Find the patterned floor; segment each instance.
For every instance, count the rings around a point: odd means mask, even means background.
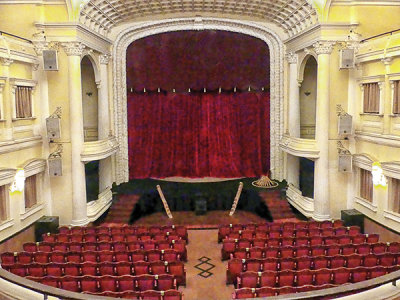
[[[197,260],[201,262],[193,267],[197,268],[201,271],[198,275],[204,278],[207,278],[213,275],[213,273],[209,271],[215,268],[215,265],[210,263],[211,259],[211,258],[204,256],[200,258]]]

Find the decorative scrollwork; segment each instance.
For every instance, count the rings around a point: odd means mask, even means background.
[[[54,110],[53,114],[50,115],[49,118],[59,118],[60,120],[62,113],[62,109],[61,107],[57,107],[55,111]]]
[[[63,151],[63,145],[61,144],[57,144],[57,146],[56,150],[51,153],[50,152],[49,158],[60,158],[63,156],[61,155]]]
[[[344,147],[341,141],[337,141],[337,149],[339,154],[344,155],[351,155],[351,153],[348,149]]]

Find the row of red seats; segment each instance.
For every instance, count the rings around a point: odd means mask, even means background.
[[[255,230],[264,231],[280,231],[306,229],[312,229],[321,228],[321,229],[343,227],[343,221],[339,220],[334,220],[332,221],[326,221],[320,222],[316,221],[296,222],[272,223],[260,223],[238,224],[220,225],[218,232],[219,240],[222,240],[222,237],[225,236],[231,232],[237,232],[240,230],[248,230],[257,231]]]
[[[105,250],[99,251],[65,252],[54,251],[52,252],[21,252],[16,254],[9,252],[2,254],[2,266],[17,263],[28,263],[33,262],[44,263],[55,262],[59,263],[70,262],[78,263],[83,262],[105,262],[128,261],[132,262],[143,261],[156,261],[161,260],[170,262],[173,261],[180,261],[181,257],[179,252],[173,249],[159,250],[149,250],[137,249],[139,250],[127,251],[109,251]]]
[[[49,243],[45,242],[37,243],[25,243],[23,246],[24,251],[33,253],[36,252],[48,252],[57,251],[66,253],[67,252],[98,251],[110,251],[121,252],[132,251],[141,249],[146,250],[162,250],[175,249],[181,256],[182,260],[186,260],[187,258],[186,242],[184,240],[162,241],[155,241],[151,240],[151,241],[124,243],[126,242],[119,242],[77,243]],[[10,252],[2,255],[0,257],[6,256],[10,256]]]
[[[246,230],[232,231],[226,234],[220,234],[219,237],[221,239],[229,238],[230,239],[236,239],[245,238],[249,239],[258,238],[269,238],[292,237],[298,237],[324,236],[347,235],[352,236],[356,235],[360,233],[360,228],[357,226],[352,226],[350,227],[346,227],[328,228],[322,229],[318,228],[308,229],[304,229],[292,230],[294,229],[269,231],[261,230]]]
[[[144,292],[136,291],[115,292],[107,291],[106,292],[90,293],[91,294],[101,296],[106,296],[110,297],[137,300],[183,300],[183,294],[177,290],[157,291],[153,290],[143,291]]]
[[[284,258],[246,259],[233,259],[228,262],[227,275],[227,281],[228,283],[232,282],[239,273],[247,271],[257,271],[300,270],[328,268],[333,268],[344,267],[353,268],[361,266],[367,267],[382,266],[388,267],[396,265],[400,265],[400,254],[386,253],[381,254],[372,254],[362,255],[356,254],[346,255],[324,256],[305,257],[295,258]]]
[[[50,263],[44,264],[40,263],[18,264],[8,265],[4,266],[4,269],[16,275],[24,277],[29,276],[37,277],[52,276],[60,277],[61,276],[83,276],[87,275],[91,276],[114,275],[112,276],[135,275],[140,275],[147,274],[156,275],[169,274],[175,276],[176,280],[179,285],[186,285],[186,272],[183,263],[178,261],[169,263],[164,261],[146,262],[142,261],[140,262],[118,262],[114,263],[106,262],[97,263],[93,262],[77,263]]]
[[[171,225],[161,226],[155,225],[151,226],[129,225],[125,224],[120,226],[103,226],[89,227],[85,227],[73,226],[75,227],[63,226],[59,227],[59,233],[68,234],[107,234],[109,233],[114,234],[118,234],[120,233],[132,235],[144,233],[148,233],[155,234],[162,232],[169,232],[176,231],[183,235],[187,235],[187,230],[185,226],[179,225]]]
[[[156,290],[163,291],[172,289],[177,290],[178,286],[173,276],[168,274],[158,275],[153,275],[145,274],[136,276],[127,275],[118,277],[109,275],[101,276],[74,276],[52,277],[28,277],[28,279],[51,286],[74,292],[80,292],[93,293],[109,291],[113,292],[136,291]]]
[[[253,258],[266,258],[270,257],[277,258],[310,256],[326,255],[330,256],[339,254],[346,255],[355,253],[360,254],[379,254],[387,252],[390,253],[400,253],[400,244],[396,243],[396,245],[388,245],[384,243],[375,243],[371,244],[365,243],[360,244],[347,244],[341,245],[337,244],[331,245],[301,246],[268,247],[239,248],[230,253],[230,258],[238,258],[242,259]]]
[[[112,241],[131,242],[136,241],[157,240],[169,240],[169,241],[181,239],[187,241],[186,237],[178,234],[177,232],[168,232],[166,233],[161,233],[152,235],[148,233],[143,233],[135,235],[123,234],[66,234],[53,234],[47,233],[42,235],[43,241],[48,242],[89,242]]]
[[[232,299],[243,299],[254,298],[269,297],[288,294],[296,293],[301,292],[306,292],[335,287],[338,285],[330,284],[325,284],[317,286],[309,285],[294,287],[289,286],[285,287],[273,288],[269,287],[255,288],[246,288],[236,289],[232,296]]]
[[[228,259],[230,257],[230,253],[233,253],[237,249],[242,248],[265,247],[275,247],[277,248],[290,246],[292,247],[309,246],[332,245],[339,244],[337,245],[352,244],[377,243],[379,240],[379,235],[369,235],[360,234],[351,237],[349,236],[336,236],[324,237],[318,236],[298,238],[291,238],[257,239],[225,239],[221,250],[221,254],[222,260]]]
[[[287,270],[277,272],[273,271],[255,272],[245,272],[240,274],[237,279],[237,287],[240,288],[244,287],[248,288],[267,287],[299,286],[308,285],[320,285],[330,283],[337,285],[349,283],[355,283],[387,274],[387,273],[399,270],[400,266],[398,265],[389,268],[387,267],[377,266],[368,268],[364,267],[360,267],[350,268],[342,267],[334,269],[303,270],[299,271]]]

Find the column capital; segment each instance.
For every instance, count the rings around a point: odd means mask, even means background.
[[[95,82],[96,84],[97,89],[100,89],[101,87],[101,80],[99,80]]]
[[[324,54],[331,54],[331,53],[333,49],[333,45],[336,43],[332,41],[319,41],[315,43],[314,42],[313,47],[317,55]]]
[[[109,54],[103,54],[99,56],[99,60],[100,64],[104,64],[106,65],[108,64],[111,57],[111,55]]]
[[[81,56],[84,52],[85,47],[86,47],[83,43],[79,42],[64,42],[61,44],[67,56]]]
[[[10,66],[14,61],[12,59],[8,58],[2,58],[1,60],[1,64],[4,66]]]
[[[286,58],[289,64],[297,64],[298,62],[298,55],[296,53],[292,52],[288,52],[286,55]]]
[[[391,57],[384,57],[386,58],[382,58],[381,61],[385,66],[390,66],[393,61],[393,58]]]

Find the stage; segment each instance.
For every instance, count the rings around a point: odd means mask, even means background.
[[[276,189],[268,189],[253,187],[252,182],[258,178],[246,178],[221,180],[212,182],[208,179],[205,183],[198,180],[190,181],[178,178],[175,182],[156,179],[146,179],[134,180],[118,186],[115,190],[118,194],[116,202],[112,206],[105,221],[109,223],[120,223],[150,225],[184,225],[190,228],[216,228],[219,224],[224,224],[268,222],[301,218],[297,213],[288,203],[284,194],[285,183],[281,183]],[[169,219],[165,211],[161,200],[156,188],[157,184],[161,186],[172,215],[174,219]],[[243,188],[234,216],[228,216],[238,188],[239,182],[243,182]],[[205,206],[199,207],[199,200]]]

